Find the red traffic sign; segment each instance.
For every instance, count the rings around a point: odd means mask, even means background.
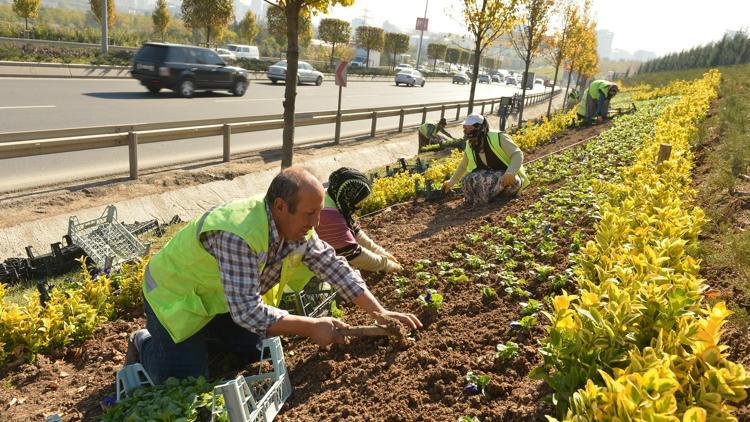
[[[336,68],[335,73],[335,85],[345,87],[347,86],[347,72],[349,61],[340,61]]]
[[[418,16],[416,23],[416,30],[423,31],[427,31],[428,29],[428,23],[429,19],[427,18],[419,18]]]

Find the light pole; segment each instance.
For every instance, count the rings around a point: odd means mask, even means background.
[[[418,70],[420,63],[423,38],[424,30],[421,30],[420,37],[417,59],[416,63],[416,67]],[[426,19],[427,12],[429,0],[426,0],[424,16],[423,18]]]

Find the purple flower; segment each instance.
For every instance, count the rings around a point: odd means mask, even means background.
[[[425,294],[424,299],[426,303],[432,303],[431,294],[431,292],[427,291]]]
[[[464,389],[465,392],[471,395],[474,395],[479,393],[479,390],[476,384],[472,383],[467,383]]]
[[[545,232],[551,232],[552,230],[551,224],[550,226],[549,224],[545,227],[544,231],[545,229]]]
[[[116,404],[116,400],[114,397],[110,396],[105,396],[102,402],[105,407],[110,407],[115,405]]]
[[[510,327],[514,329],[518,329],[522,327],[519,321],[514,321],[510,323]]]

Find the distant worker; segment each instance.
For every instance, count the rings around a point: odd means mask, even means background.
[[[594,80],[585,91],[585,96],[578,105],[577,112],[579,118],[584,120],[589,125],[595,117],[600,122],[607,119],[610,101],[619,91],[618,86],[612,82],[604,80]]]
[[[316,232],[321,239],[333,247],[338,255],[346,258],[351,266],[358,269],[367,271],[388,273],[400,271],[402,268],[395,257],[371,239],[367,235],[353,218],[353,214],[361,207],[361,203],[371,194],[372,190],[370,182],[364,174],[355,169],[343,167],[330,174],[329,183],[324,202],[324,206]]]
[[[418,131],[419,143],[419,148],[432,144],[441,144],[443,140],[439,133],[445,134],[453,140],[457,139],[445,130],[447,123],[446,118],[441,118],[437,124],[429,123],[425,123],[420,126]]]
[[[464,132],[467,142],[462,159],[451,178],[443,183],[442,188],[446,193],[456,182],[461,181],[465,205],[471,208],[477,205],[482,205],[501,195],[514,195],[528,186],[529,182],[522,165],[524,156],[522,151],[512,140],[510,136],[502,132],[490,131],[488,121],[480,114],[475,113],[469,115],[463,123]]]

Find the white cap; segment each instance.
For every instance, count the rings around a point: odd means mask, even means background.
[[[463,125],[470,125],[472,126],[476,124],[483,124],[484,122],[484,118],[481,114],[477,113],[473,113],[469,115],[468,115],[466,119],[464,120]]]

